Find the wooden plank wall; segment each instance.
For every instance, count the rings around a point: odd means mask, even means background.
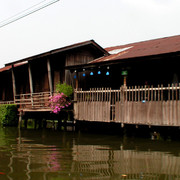
[[[166,126],[180,126],[180,84],[173,84],[166,87],[160,85],[157,87],[150,86],[139,87],[141,86],[129,87],[122,87],[118,90],[104,89],[91,89],[88,91],[84,91],[80,90],[75,92],[76,102],[74,107],[75,113],[75,119],[80,120],[94,121],[109,122],[111,121],[119,123],[130,124],[155,125]]]
[[[151,125],[170,126],[180,126],[180,101],[164,101],[160,102],[158,101],[144,102],[146,103],[140,102],[129,102],[127,101],[123,103],[119,102],[116,102],[116,107],[115,115],[116,119],[115,122],[123,123],[128,124],[136,124]]]
[[[116,101],[115,106],[115,118],[116,116],[115,122],[117,122],[127,124],[138,124],[149,125],[172,126],[180,126],[180,84],[172,84],[172,86],[168,85],[168,87],[163,87],[162,85],[155,88],[153,86],[149,87],[146,86],[142,87],[138,86],[140,87],[134,86],[136,87],[123,88],[121,91],[121,100]]]
[[[89,91],[83,91],[81,90],[79,94],[78,92],[77,99],[78,103],[75,103],[74,107],[75,119],[82,120],[93,121],[97,121],[110,122],[110,94],[106,89],[103,93],[100,89],[92,89]]]

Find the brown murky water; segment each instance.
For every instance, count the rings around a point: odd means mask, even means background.
[[[109,179],[150,180],[176,180],[180,179],[180,141],[169,141],[144,139],[130,138],[123,138],[119,136],[78,133],[74,132],[61,132],[45,129],[47,130],[23,130],[19,131],[15,128],[0,128],[0,180],[66,180],[70,179],[74,180],[83,179],[91,180]]]

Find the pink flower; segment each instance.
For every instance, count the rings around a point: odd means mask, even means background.
[[[53,113],[57,113],[56,114],[60,112],[61,110],[62,109],[69,106],[70,104],[71,106],[71,102],[67,101],[67,96],[62,93],[58,93],[60,94],[57,94],[53,96],[51,96],[51,98],[49,100],[50,104],[49,102],[50,109],[51,108]]]

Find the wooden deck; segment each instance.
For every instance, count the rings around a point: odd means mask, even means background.
[[[157,87],[150,86],[139,87],[141,86],[129,87],[122,87],[118,90],[106,89],[92,89],[88,91],[76,90],[74,95],[76,103],[74,105],[74,109],[75,119],[78,120],[108,122],[122,123],[122,125],[127,124],[147,125],[166,126],[180,126],[180,84],[173,84],[163,88],[162,84]]]
[[[15,98],[15,99],[14,103],[18,105],[19,107],[19,111],[30,112],[47,111],[51,111],[51,110],[49,106],[49,98],[51,94],[50,92],[41,92],[39,93],[33,93],[16,95]]]
[[[77,90],[74,91],[74,119],[81,121],[104,122],[108,123],[110,122],[121,123],[121,125],[128,124],[156,126],[180,126],[180,84],[173,84],[166,87],[160,85],[157,87],[149,86],[139,87],[141,86],[130,87],[126,87],[122,86],[119,90],[105,89],[90,89],[89,91]],[[49,106],[49,98],[52,94],[49,92],[39,92],[41,93],[26,94],[16,95],[14,101],[6,102],[0,102],[0,104],[17,104],[20,112],[50,112],[51,110]]]

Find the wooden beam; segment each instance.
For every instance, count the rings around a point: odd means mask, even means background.
[[[29,62],[28,66],[29,78],[30,92],[30,93],[34,93],[33,85],[32,72],[31,68],[31,64]]]
[[[52,74],[50,61],[51,60],[47,59],[47,66],[48,74],[49,88],[52,96],[53,91],[53,87],[52,78]]]
[[[78,83],[79,85],[78,78],[78,71],[76,71],[76,84],[75,88],[78,89]]]
[[[12,71],[11,69],[12,74],[12,78],[13,92],[14,100],[15,102],[16,90],[16,84],[15,77],[14,68],[12,64]]]

